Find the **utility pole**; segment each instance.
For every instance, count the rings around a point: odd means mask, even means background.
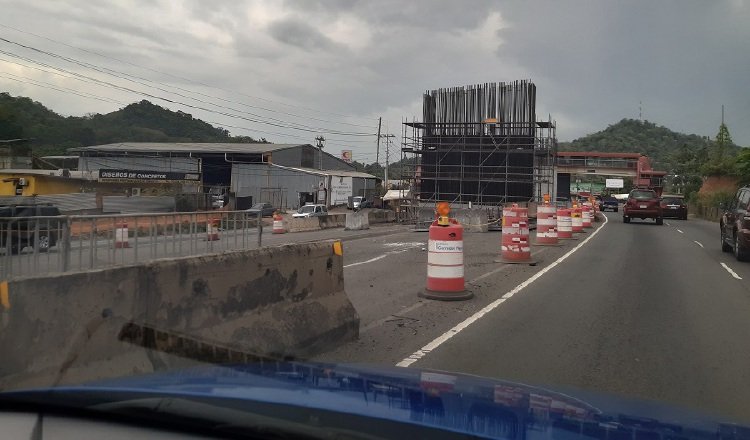
[[[389,148],[391,143],[391,139],[396,136],[392,134],[387,134],[382,136],[386,138],[385,168],[384,173],[384,186],[387,192],[389,188],[388,184],[389,178],[388,179],[389,165],[389,154],[390,150]]]
[[[325,138],[322,136],[318,136],[314,139],[317,141],[317,146],[319,150],[319,170],[323,170],[323,161],[322,150],[324,146]]]
[[[376,163],[379,163],[379,148],[381,135],[381,131],[382,117],[379,117],[378,129],[377,136],[377,140],[376,159]]]

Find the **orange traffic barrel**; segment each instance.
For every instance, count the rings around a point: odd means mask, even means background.
[[[583,231],[582,208],[576,205],[571,209],[571,213],[572,231],[574,233],[581,233],[585,231]]]
[[[128,248],[130,247],[128,239],[129,238],[128,223],[122,223],[117,225],[115,229],[115,235],[114,248]]]
[[[474,294],[465,290],[463,247],[463,227],[453,219],[447,220],[448,224],[443,226],[434,220],[429,229],[427,271],[427,278],[426,289],[418,295],[428,299],[453,301],[470,299]]]
[[[208,220],[206,226],[207,236],[206,241],[219,241],[219,220]]]
[[[558,245],[558,220],[556,207],[547,204],[537,207],[537,221],[536,240],[535,244],[540,245]]]
[[[572,239],[573,237],[572,226],[571,209],[567,208],[557,209],[558,235],[559,239]]]
[[[528,264],[533,265],[537,263],[531,257],[531,252],[529,238],[528,208],[520,208],[515,203],[512,207],[503,209],[501,244],[501,257],[497,262],[516,264]]]
[[[583,228],[593,228],[592,222],[593,218],[593,209],[591,205],[585,202],[582,208],[582,224]]]
[[[282,215],[278,214],[274,214],[273,219],[273,224],[272,233],[275,234],[282,234],[286,233],[286,230],[284,226],[284,220]]]

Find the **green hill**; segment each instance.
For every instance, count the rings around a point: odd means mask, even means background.
[[[655,168],[669,170],[678,165],[676,157],[687,150],[692,153],[709,150],[714,143],[711,139],[693,134],[685,134],[676,132],[648,121],[642,121],[631,119],[624,119],[600,131],[559,145],[561,151],[590,151],[613,152],[630,152],[639,153],[649,156]],[[732,148],[735,154],[740,148],[732,143]]]
[[[50,110],[40,103],[25,97],[14,97],[6,93],[0,93],[0,140],[9,139],[30,138],[34,140],[13,148],[18,155],[28,154],[29,147],[34,155],[63,154],[69,148],[128,141],[153,142],[265,142],[265,139],[256,140],[246,136],[231,136],[228,130],[213,126],[182,111],[174,112],[146,101],[131,104],[119,110],[106,114],[94,114],[81,117],[64,117]]]

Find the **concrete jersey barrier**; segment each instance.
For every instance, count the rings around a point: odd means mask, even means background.
[[[150,263],[50,276],[12,279],[4,287],[4,300],[0,308],[0,390],[25,386],[48,386],[54,383],[74,383],[144,373],[202,362],[252,362],[265,358],[304,358],[335,347],[358,337],[359,318],[344,290],[343,257],[334,252],[331,241],[154,261]]]
[[[346,214],[330,214],[332,215],[302,218],[290,218],[288,222],[289,232],[302,232],[341,227],[345,227],[346,218]]]
[[[345,230],[364,230],[369,229],[369,216],[362,212],[356,212],[352,213],[346,214],[346,221]]]
[[[384,223],[395,222],[396,218],[395,212],[391,210],[372,209],[368,213],[368,223],[372,224],[379,223]]]

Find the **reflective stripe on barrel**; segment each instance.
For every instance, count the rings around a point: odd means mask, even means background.
[[[463,247],[463,228],[455,223],[448,226],[440,226],[434,224],[429,229],[427,277],[427,290],[435,292],[460,292],[465,290]]]
[[[558,231],[558,237],[562,239],[569,239],[573,237],[572,228],[571,209],[557,209]]]
[[[537,208],[537,222],[536,243],[541,244],[558,244],[558,238],[557,211],[554,206],[546,205],[542,205]]]
[[[127,223],[121,223],[115,230],[115,237],[114,248],[129,248],[129,240],[128,242],[129,234],[128,227]]]
[[[280,215],[274,215],[273,220],[272,234],[281,234],[286,233],[283,217]]]
[[[575,207],[571,209],[572,232],[576,233],[583,232],[582,213],[582,209],[579,207]]]
[[[582,226],[585,228],[592,228],[593,208],[590,203],[586,202],[582,208]]]
[[[517,262],[522,261],[531,261],[531,251],[529,241],[528,209],[515,206],[503,209],[503,220],[501,244],[501,254],[503,259],[507,261]]]

